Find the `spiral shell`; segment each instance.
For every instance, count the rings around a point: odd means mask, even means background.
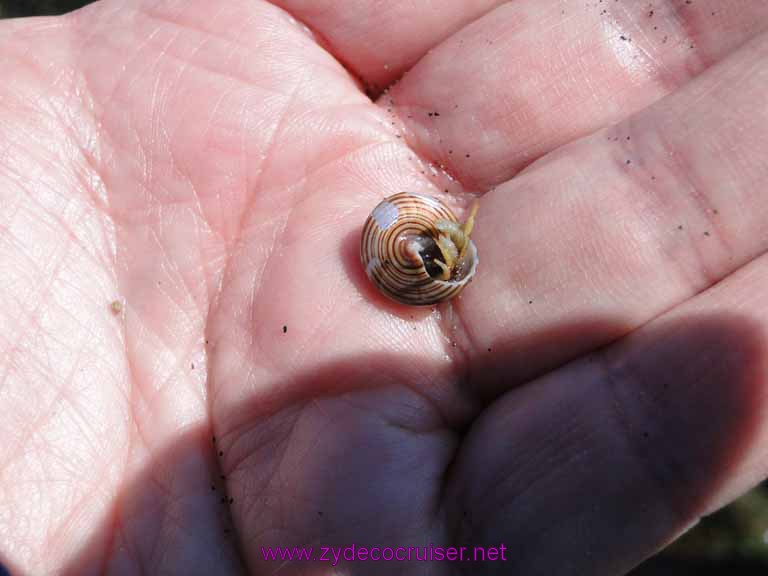
[[[476,272],[479,261],[475,245],[469,238],[476,206],[465,225],[461,225],[448,207],[433,197],[412,193],[398,193],[380,202],[366,220],[362,233],[360,254],[362,263],[370,280],[386,296],[400,303],[416,306],[428,306],[453,298],[470,282]]]

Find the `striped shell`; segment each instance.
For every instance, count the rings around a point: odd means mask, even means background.
[[[468,239],[463,255],[455,263],[447,280],[438,278],[443,271],[432,262],[436,259],[444,261],[441,251],[436,242],[440,233],[435,225],[445,226],[448,222],[458,226],[458,220],[449,208],[433,197],[411,193],[399,193],[387,198],[377,205],[367,219],[363,228],[361,242],[361,260],[368,276],[373,283],[384,295],[400,303],[416,306],[428,306],[453,298],[469,283],[475,274],[479,260],[474,243]]]

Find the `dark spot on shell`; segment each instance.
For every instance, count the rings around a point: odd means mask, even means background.
[[[418,252],[424,263],[424,266],[427,272],[431,277],[436,278],[442,276],[442,268],[435,262],[436,260],[443,261],[443,257],[442,252],[432,237],[424,239],[424,247]]]

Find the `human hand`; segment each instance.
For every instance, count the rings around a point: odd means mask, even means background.
[[[586,3],[532,0],[435,3],[309,0],[207,2],[104,1],[68,17],[4,22],[0,27],[0,241],[2,324],[0,359],[1,556],[14,574],[168,573],[175,574],[623,574],[703,515],[723,505],[768,475],[766,409],[767,201],[768,86],[768,3],[731,0]],[[413,310],[389,304],[370,286],[358,262],[359,227],[380,198],[404,190],[433,194],[463,206],[469,193],[483,193],[474,236],[480,256],[479,274],[458,300],[437,310]],[[346,547],[506,546],[506,561],[309,563],[264,560],[265,546]],[[340,62],[360,75],[374,104]],[[289,13],[319,32],[315,39]]]

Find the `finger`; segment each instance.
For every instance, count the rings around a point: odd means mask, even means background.
[[[671,97],[625,122],[569,146],[543,160],[521,176],[484,197],[474,234],[483,261],[476,281],[463,295],[458,308],[466,326],[470,373],[484,375],[472,388],[489,397],[621,336],[722,279],[767,249],[768,198],[764,192],[768,183],[768,168],[763,151],[768,148],[768,107],[766,103],[768,36],[761,36]]]
[[[511,561],[504,566],[505,573],[618,575],[625,572],[674,538],[698,519],[737,497],[768,474],[768,301],[764,288],[768,279],[768,258],[763,257],[718,285],[599,354],[570,365],[528,386],[507,394],[475,424],[457,460],[455,480],[445,498],[455,522],[459,545],[497,545],[507,543]]]
[[[596,2],[574,6],[555,0],[522,0],[502,5],[458,33],[422,60],[388,95],[386,106],[393,106],[406,125],[412,145],[426,157],[444,166],[468,187],[485,189],[505,180],[538,157],[567,142],[622,119],[666,95],[768,26],[768,2],[707,0],[668,0],[660,3],[628,2]]]
[[[343,6],[336,0],[279,0],[275,2],[321,34],[332,53],[362,78],[370,94],[376,94],[389,85],[420,59],[427,51],[456,31],[502,2],[502,0],[480,0],[465,2],[461,0],[418,2],[399,0],[384,2],[372,0],[354,0],[345,2]]]

